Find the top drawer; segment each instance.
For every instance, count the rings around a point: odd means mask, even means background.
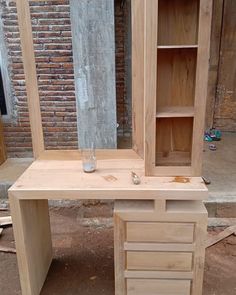
[[[192,243],[194,234],[194,223],[169,223],[147,222],[127,222],[126,237],[127,242],[143,242],[166,243]]]

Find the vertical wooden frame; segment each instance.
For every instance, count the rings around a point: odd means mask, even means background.
[[[153,175],[155,167],[155,126],[154,121],[156,117],[156,90],[157,48],[157,24],[158,2],[157,0],[145,0],[145,9],[144,7],[145,15],[145,24],[144,43],[145,41],[144,50],[144,102],[145,114],[144,119],[145,131],[144,149],[145,171],[145,175]]]
[[[202,176],[202,168],[203,138],[205,123],[205,117],[208,82],[209,61],[210,57],[210,38],[211,30],[212,8],[212,0],[200,0],[199,15],[198,47],[197,64],[196,76],[195,99],[195,103],[194,108],[195,112],[194,121],[193,131],[192,154],[192,160],[191,158],[192,166],[192,176]]]

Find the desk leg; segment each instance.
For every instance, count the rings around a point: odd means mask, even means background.
[[[14,234],[16,244],[17,256],[20,278],[22,291],[22,295],[39,295],[40,292],[48,272],[52,259],[52,248],[50,224],[48,206],[48,200],[22,200],[15,197],[10,193],[9,195]]]

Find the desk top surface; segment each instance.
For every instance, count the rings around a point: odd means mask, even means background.
[[[73,160],[69,159],[63,160],[58,159],[54,160],[40,159],[33,162],[32,164],[22,175],[9,190],[10,194],[23,199],[164,199],[178,199],[187,200],[206,199],[208,195],[208,191],[201,177],[146,177],[144,174],[144,161],[137,156],[132,159],[102,159],[97,161],[97,170],[93,173],[84,173],[82,169],[82,164],[81,160]],[[137,185],[133,185],[131,174],[132,170],[141,178],[141,184]]]

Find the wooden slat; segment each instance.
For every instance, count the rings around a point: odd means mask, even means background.
[[[135,242],[170,243],[192,243],[193,241],[194,224],[188,223],[156,223],[148,222],[144,223],[138,222],[127,222],[127,242]]]
[[[146,4],[145,11],[146,14],[145,19],[146,19],[145,26],[145,36],[144,57],[145,61],[144,66],[144,88],[145,110],[145,157],[144,155],[145,163],[145,175],[153,175],[153,169],[155,166],[155,127],[156,105],[156,83],[157,61],[157,21],[158,1],[154,0],[146,0],[145,3]]]
[[[168,106],[170,107],[162,107],[158,108],[157,116],[155,117],[160,118],[167,118],[180,117],[178,118],[185,117],[193,117],[194,115],[194,108],[192,107],[174,107]]]
[[[195,247],[194,244],[181,244],[171,243],[173,244],[167,243],[138,243],[130,242],[132,243],[126,242],[124,244],[124,250],[129,251],[162,251],[181,252],[190,252],[194,251]],[[141,237],[142,229],[139,230],[141,231],[140,235]]]
[[[127,270],[153,270],[172,271],[170,270],[177,271],[192,271],[192,253],[182,252],[183,253],[175,252],[156,252],[132,251],[128,251],[126,255],[127,261]]]
[[[126,270],[124,273],[125,278],[129,278],[150,279],[192,279],[193,277],[193,272],[185,272],[167,271],[134,271]]]
[[[127,295],[155,295],[153,294],[160,295],[190,295],[190,280],[165,280],[143,279],[128,279],[127,282]]]
[[[145,0],[136,0],[131,2],[132,8],[132,124],[133,128],[132,133],[132,142],[133,148],[143,159],[144,155],[144,8]]]
[[[40,106],[40,101],[38,89],[35,60],[32,31],[30,11],[29,4],[28,0],[17,0],[16,4],[20,35],[22,55],[25,77],[29,113],[31,130],[34,156],[37,159],[44,150],[44,144],[42,124]]]
[[[158,45],[157,48],[160,49],[179,49],[190,48],[188,49],[194,48],[198,48],[198,45]]]
[[[197,66],[196,78],[195,101],[195,116],[193,130],[192,157],[193,176],[200,176],[202,173],[203,139],[204,130],[205,124],[205,113],[206,105],[208,73],[209,65],[210,39],[211,27],[212,5],[212,0],[200,0],[199,30],[198,37],[198,41],[199,45],[198,49]]]

